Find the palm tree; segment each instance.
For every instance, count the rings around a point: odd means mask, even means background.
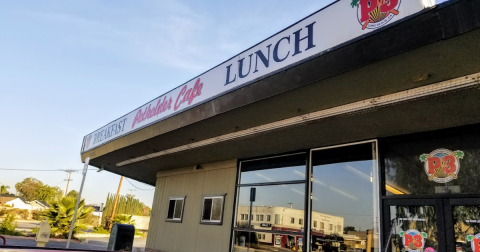
[[[9,194],[8,189],[11,187],[3,185],[0,187],[0,194]]]
[[[135,225],[135,220],[132,220],[132,215],[120,214],[118,215],[116,215],[113,221],[114,224],[126,224]]]
[[[63,199],[57,202],[52,203],[50,209],[47,210],[42,216],[46,218],[51,227],[51,234],[54,236],[62,236],[66,238],[68,237],[75,209],[76,199],[69,197],[64,197]],[[82,230],[86,230],[86,226],[79,221],[88,216],[94,209],[90,207],[85,207],[85,202],[83,198],[79,204],[74,228],[72,233],[75,234]]]

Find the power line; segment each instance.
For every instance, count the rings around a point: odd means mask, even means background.
[[[133,184],[126,178],[125,178],[127,181],[128,182],[133,186],[138,189],[140,190],[147,191],[151,191],[155,189],[156,188],[148,189],[143,189],[139,188]]]

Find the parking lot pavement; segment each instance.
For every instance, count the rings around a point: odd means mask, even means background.
[[[80,242],[76,240],[72,240],[70,244],[70,249],[89,250],[107,250],[108,238],[89,238],[88,243]],[[4,236],[7,240],[6,245],[11,246],[16,246],[35,247],[36,245],[35,238],[31,237],[26,237]],[[59,239],[52,239],[44,246],[47,248],[65,248],[66,246],[67,240]],[[146,238],[135,238],[133,246],[133,252],[144,252],[146,242]]]

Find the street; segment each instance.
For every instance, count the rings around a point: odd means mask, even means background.
[[[104,238],[88,238],[88,242],[80,242],[76,240],[72,240],[70,247],[72,249],[100,250],[107,250],[107,247],[109,238],[108,237]],[[34,237],[25,237],[5,236],[6,240],[6,245],[11,246],[17,246],[36,247],[36,242]],[[133,247],[133,252],[142,252],[145,250],[146,238],[135,237]],[[50,241],[46,244],[45,248],[65,248],[67,240],[61,239],[50,239]]]

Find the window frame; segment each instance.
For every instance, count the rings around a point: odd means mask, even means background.
[[[378,218],[382,219],[381,208],[382,204],[381,197],[380,186],[383,176],[381,163],[382,159],[379,154],[379,143],[378,139],[367,140],[347,143],[315,148],[311,148],[273,155],[267,155],[259,157],[237,160],[236,182],[235,185],[234,209],[232,212],[232,220],[230,242],[230,251],[234,250],[235,241],[234,239],[236,231],[255,232],[259,232],[260,230],[256,229],[252,226],[247,228],[240,228],[236,227],[236,222],[238,218],[238,208],[239,204],[238,200],[240,188],[245,187],[265,186],[289,184],[305,184],[305,206],[303,224],[304,231],[299,233],[291,231],[281,231],[282,235],[286,234],[293,235],[303,234],[305,251],[310,252],[311,237],[308,234],[309,230],[313,230],[312,225],[312,199],[307,196],[313,191],[311,179],[313,172],[313,167],[312,162],[313,152],[325,149],[339,148],[370,143],[372,144],[372,152],[375,158],[374,177],[374,196],[373,200],[375,204],[374,210],[377,214]],[[270,181],[253,183],[246,182],[242,183],[241,178],[244,171],[243,164],[249,162],[270,159],[276,161],[274,159],[287,156],[299,155],[306,154],[306,161],[305,180]],[[379,230],[377,242],[374,243],[381,249],[381,244],[383,240],[383,235],[381,231],[383,227],[382,221],[378,221],[375,225]],[[276,225],[283,225],[284,219],[282,214],[274,214],[272,222]],[[325,224],[330,224],[324,222],[318,221],[317,226],[320,230],[327,231]],[[274,235],[274,243],[276,240],[278,231],[262,230],[261,231]],[[334,224],[332,230],[337,227]]]
[[[183,215],[184,211],[185,203],[186,196],[171,196],[168,201],[167,210],[165,221],[166,222],[182,223],[183,219]],[[175,218],[175,216],[176,204],[177,200],[182,200],[182,204],[180,218]],[[170,203],[173,199],[175,202],[175,206],[173,210],[173,218],[168,218],[170,206]]]
[[[200,224],[213,225],[223,225],[223,217],[224,213],[225,199],[226,193],[222,194],[214,194],[202,195],[202,200],[201,205],[202,205],[200,213]],[[220,220],[211,220],[212,216],[213,208],[213,199],[217,199],[215,198],[221,198],[222,200],[221,205]],[[203,217],[205,202],[206,199],[212,199],[212,206],[210,210],[210,220],[204,220]]]

